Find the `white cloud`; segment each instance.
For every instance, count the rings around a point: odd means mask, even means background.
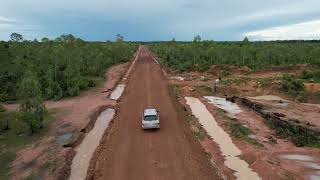
[[[18,21],[16,19],[4,17],[2,16],[0,16],[0,24],[11,23],[15,23]]]
[[[320,20],[313,20],[315,21],[310,21],[301,23],[282,26],[269,28],[261,30],[253,31],[244,33],[243,35],[248,37],[251,40],[300,40],[305,39],[307,40],[320,39]]]
[[[15,32],[18,33],[23,34],[24,37],[28,39],[30,39],[38,35],[42,28],[41,26],[37,25],[30,24],[26,24],[15,19],[6,17],[0,16],[0,39],[7,40],[9,39],[11,33]]]

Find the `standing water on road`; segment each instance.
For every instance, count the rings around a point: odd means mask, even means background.
[[[113,91],[110,96],[110,99],[114,100],[118,100],[121,96],[124,90],[125,86],[125,84],[119,84]]]
[[[115,110],[109,108],[102,112],[97,119],[93,128],[85,137],[80,145],[75,149],[76,153],[75,157],[73,159],[71,167],[71,171],[70,175],[69,180],[82,180],[86,178],[87,172],[90,162],[91,159],[95,150],[98,146],[105,130],[106,130],[110,121],[113,117],[115,113]]]
[[[253,180],[260,179],[257,173],[252,170],[249,166],[246,161],[240,159],[238,156],[241,155],[241,151],[234,145],[230,137],[218,124],[202,102],[199,99],[191,97],[185,97],[187,103],[190,107],[193,115],[197,118],[210,137],[217,143],[225,159],[225,165],[236,172],[233,174],[240,180],[249,180],[247,179]]]

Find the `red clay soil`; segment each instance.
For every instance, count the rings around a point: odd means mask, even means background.
[[[191,179],[220,179],[205,153],[198,142],[189,135],[190,130],[185,126],[186,122],[178,113],[169,94],[168,86],[161,69],[152,58],[148,49],[142,47],[140,53],[139,58],[130,76],[128,85],[122,100],[119,104],[119,114],[115,120],[109,136],[105,136],[101,143],[100,148],[103,150],[97,154],[97,161],[93,164],[94,170],[88,175],[88,179],[118,180],[119,179],[145,179],[149,180],[156,179],[184,179],[182,180]],[[144,108],[156,108],[160,111],[161,129],[154,131],[143,131],[141,127],[141,114]]]

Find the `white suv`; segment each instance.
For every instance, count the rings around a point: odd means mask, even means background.
[[[160,127],[159,111],[155,109],[146,109],[143,111],[142,124],[142,128],[145,129],[159,129]]]

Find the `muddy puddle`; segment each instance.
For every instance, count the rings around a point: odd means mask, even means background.
[[[62,135],[61,135],[57,137],[56,142],[57,143],[60,145],[64,145],[66,143],[71,139],[72,135],[72,133],[67,133]]]
[[[91,159],[95,150],[98,146],[102,137],[104,132],[108,126],[109,123],[113,117],[115,113],[115,110],[109,108],[102,112],[97,119],[93,128],[85,137],[80,145],[75,148],[76,154],[72,162],[70,175],[69,180],[81,180],[86,178],[87,172],[90,162]]]
[[[309,176],[309,179],[312,180],[319,180],[320,178],[320,171],[319,171],[314,174]]]
[[[289,160],[293,161],[291,162],[294,163],[298,163],[305,167],[313,170],[313,173],[308,175],[307,178],[311,180],[319,180],[320,178],[320,163],[315,161],[319,161],[319,159],[315,157],[307,155],[295,154],[286,154],[284,155],[279,155],[279,158]]]
[[[224,110],[229,113],[234,115],[242,112],[242,111],[239,106],[235,103],[233,103],[229,101],[228,101],[224,98],[217,97],[213,96],[204,96],[204,98],[208,100],[208,103],[212,104],[218,107],[219,108]]]
[[[172,77],[169,78],[173,80],[183,81],[186,80],[182,77],[180,76],[174,76]]]
[[[293,160],[304,161],[311,161],[316,160],[311,156],[306,155],[294,154],[287,154],[285,155],[280,155],[279,157],[283,159]]]
[[[275,101],[279,101],[288,102],[288,100],[286,100],[280,97],[273,95],[265,95],[263,96],[249,97],[250,99],[261,100]]]
[[[241,151],[233,144],[232,140],[228,134],[221,128],[215,120],[211,113],[209,112],[205,106],[199,99],[191,97],[185,97],[187,103],[190,107],[193,115],[197,118],[210,137],[217,143],[225,159],[225,165],[236,172],[234,174],[238,180],[246,180],[250,179],[251,180],[260,179],[259,175],[250,168],[246,161],[239,158],[239,155],[241,155]]]
[[[114,100],[118,100],[121,96],[124,90],[125,86],[125,84],[119,84],[113,91],[110,96],[110,99]]]

